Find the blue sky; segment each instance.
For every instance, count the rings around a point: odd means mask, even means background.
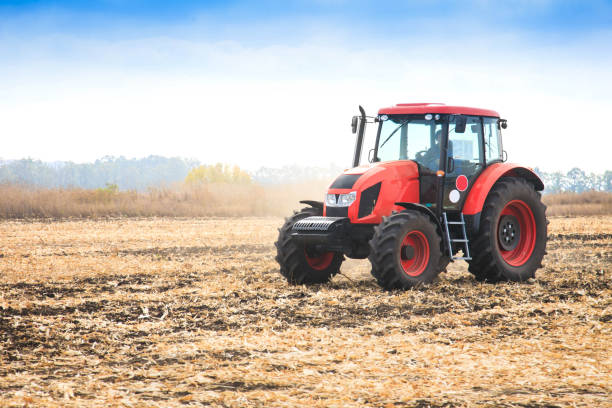
[[[612,1],[476,1],[378,2],[330,0],[274,2],[270,1],[188,2],[110,0],[106,1],[4,1],[0,3],[0,117],[0,133],[10,137],[0,156],[6,159],[32,157],[47,160],[89,161],[106,154],[138,157],[153,154],[192,156],[206,162],[226,161],[253,168],[263,165],[349,163],[353,141],[346,125],[359,103],[372,113],[379,107],[416,100],[480,106],[495,109],[510,120],[504,143],[511,160],[552,170],[580,166],[593,171],[611,169],[605,154],[592,146],[611,145],[609,127],[602,124],[612,108]]]
[[[135,32],[139,25],[156,26],[162,31],[171,25],[188,23],[206,16],[221,26],[237,24],[257,24],[287,19],[307,23],[313,21],[325,21],[346,27],[363,28],[370,34],[387,39],[394,34],[405,34],[403,28],[389,24],[389,18],[396,17],[399,21],[424,22],[438,19],[445,23],[451,20],[469,21],[470,27],[463,25],[463,30],[468,31],[473,28],[500,30],[530,30],[541,33],[552,32],[556,35],[609,28],[612,23],[612,6],[609,1],[556,1],[552,0],[468,1],[390,1],[384,2],[331,0],[310,1],[134,1],[109,0],[105,1],[3,1],[0,5],[0,14],[4,20],[14,18],[31,18],[32,22],[44,15],[60,17],[56,20],[49,18],[47,28],[77,32],[102,34],[125,23],[136,23]],[[434,32],[440,29],[431,24],[425,31]]]
[[[107,1],[3,1],[0,5],[0,16],[4,27],[2,31],[21,36],[61,33],[97,38],[136,38],[144,35],[165,34],[188,38],[200,36],[210,40],[236,40],[247,44],[278,43],[296,43],[308,41],[322,28],[341,34],[337,39],[352,43],[409,43],[417,38],[426,40],[428,36],[511,33],[528,35],[533,42],[551,42],[571,39],[575,36],[609,29],[612,25],[612,4],[608,1],[556,1],[552,0],[468,1],[391,1],[385,2],[332,0],[304,1]]]

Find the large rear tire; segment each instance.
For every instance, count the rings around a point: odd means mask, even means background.
[[[381,287],[387,290],[398,289],[405,290],[423,283],[427,283],[433,281],[440,271],[441,262],[440,237],[433,222],[426,215],[411,211],[404,211],[384,218],[380,225],[376,226],[373,238],[369,241],[370,247],[369,259],[372,265],[371,273],[376,279]]]
[[[295,212],[292,216],[285,219],[285,223],[279,230],[278,240],[275,244],[277,251],[276,261],[279,263],[281,275],[286,278],[289,283],[294,285],[324,283],[329,281],[333,276],[337,274],[344,259],[343,254],[338,252],[324,252],[316,250],[316,248],[299,243],[292,239],[291,234],[294,223],[302,219],[312,216],[318,216],[322,215],[322,211],[318,209],[309,207],[303,209],[299,212]]]
[[[548,222],[545,215],[546,207],[541,201],[541,196],[526,180],[519,178],[508,178],[496,183],[486,200],[482,213],[480,227],[478,234],[472,242],[472,260],[468,261],[470,272],[475,275],[476,279],[482,281],[495,282],[507,280],[520,282],[535,277],[535,271],[542,266],[541,262],[545,253],[547,238],[547,226]]]

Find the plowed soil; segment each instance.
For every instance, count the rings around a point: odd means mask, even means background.
[[[383,292],[370,275],[367,261],[346,261],[340,274],[327,285],[289,287],[278,272],[273,244],[282,218],[207,219],[119,219],[100,221],[32,222],[0,222],[0,406],[232,406],[322,406],[419,407],[494,406],[513,407],[610,406],[612,375],[612,217],[551,219],[548,253],[535,279],[525,283],[482,284],[474,281],[463,262],[452,263],[434,284],[406,292]]]

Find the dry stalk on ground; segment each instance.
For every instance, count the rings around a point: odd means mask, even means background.
[[[126,219],[56,222],[0,222],[0,406],[182,406],[275,406],[400,407],[501,406],[509,407],[608,406],[612,387],[612,283],[612,217],[551,219],[549,251],[535,281],[522,284],[481,284],[474,281],[462,263],[453,264],[433,285],[406,292],[384,293],[369,275],[367,262],[349,261],[342,268],[344,276],[336,276],[330,284],[311,287],[289,287],[279,275],[272,246],[281,218],[203,219]]]

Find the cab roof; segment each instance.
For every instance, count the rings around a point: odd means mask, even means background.
[[[452,114],[458,114],[480,116],[496,117],[498,118],[501,116],[496,111],[484,109],[459,106],[451,106],[440,103],[401,103],[393,106],[380,109],[378,113],[390,115],[397,114],[424,114],[429,113]]]

